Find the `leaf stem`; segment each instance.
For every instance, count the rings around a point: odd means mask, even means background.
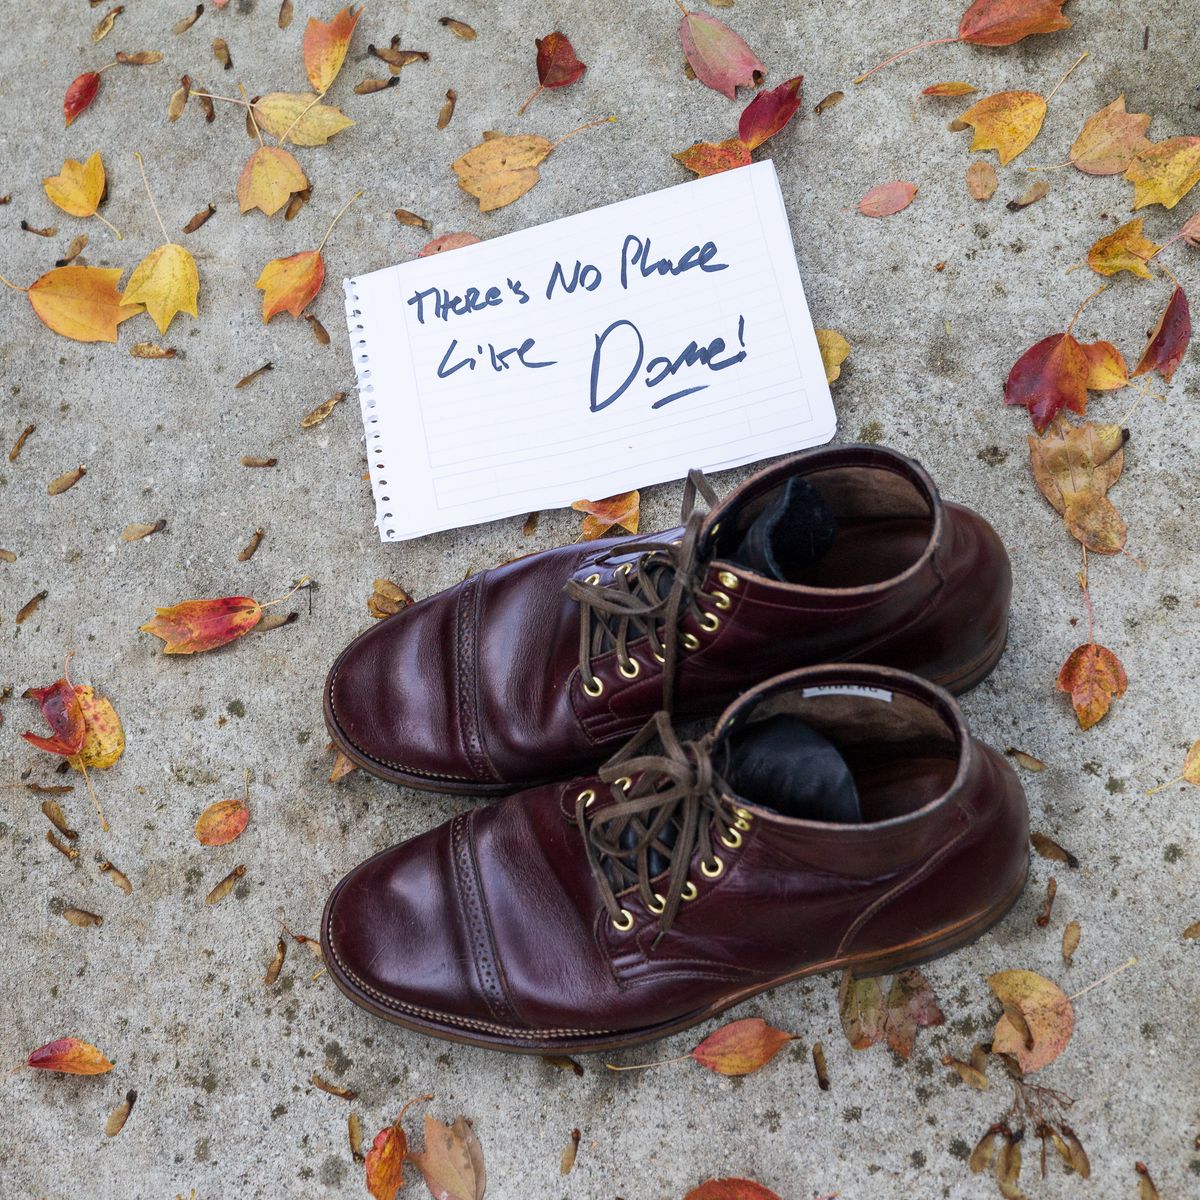
[[[1153,796],[1175,785],[1182,783],[1186,781],[1182,775],[1162,784],[1148,790],[1144,794],[1147,796]]]
[[[687,1060],[692,1057],[690,1053],[663,1060],[658,1060],[646,1063],[623,1065],[605,1063],[606,1068],[612,1071],[630,1071],[648,1069],[664,1065],[669,1065]]]
[[[1103,284],[1092,293],[1087,296],[1080,304],[1068,325],[1066,333],[1070,334],[1075,324],[1090,301],[1107,289],[1108,284]]]
[[[564,135],[552,144],[551,149],[556,148],[564,142],[572,138],[580,133],[603,124],[616,122],[617,118],[614,114],[582,125]]]
[[[309,576],[305,575],[291,588],[289,592],[282,596],[261,604],[260,608],[264,609],[285,601],[291,597],[297,591],[307,585],[310,581]]]
[[[959,43],[962,39],[959,35],[931,40],[915,44],[885,60],[853,80],[856,85],[863,83],[869,77],[879,71],[918,50],[938,45]]]
[[[1085,50],[1066,71],[1051,91],[1046,98],[1046,105],[1050,102],[1076,68],[1090,55],[1090,51]]]
[[[79,767],[84,777],[85,784],[94,804],[98,816],[100,820],[102,831],[109,832],[109,827],[105,815],[93,786],[85,764],[80,760]]]
[[[538,86],[520,106],[517,111],[517,115],[521,117],[529,105],[544,89],[544,85],[540,84]]]
[[[123,240],[123,236],[120,231],[113,226],[103,215],[97,211],[92,214],[105,225],[114,233],[118,240]]]
[[[682,0],[675,0],[675,1],[681,12],[685,16],[689,15],[688,11],[682,2]]]
[[[17,285],[13,283],[0,273],[0,283],[13,290],[24,293],[28,293],[28,288]]]
[[[249,102],[246,90],[243,84],[239,83],[239,89],[242,93],[242,97],[246,100],[249,116],[261,147],[265,146],[260,128],[257,121],[253,106]]]
[[[363,191],[361,188],[346,202],[335,216],[327,229],[326,233],[317,249],[317,253],[320,254],[334,228],[345,212],[351,204],[363,195]]]
[[[99,69],[94,73],[98,75],[118,64],[119,60],[115,59],[104,66]]]
[[[251,107],[250,101],[233,97],[228,97],[206,92],[191,90],[189,96],[197,96],[244,106]]]
[[[302,110],[288,127],[278,141],[281,146],[285,144],[292,131],[296,126],[313,106],[320,102],[325,93],[324,92],[315,95],[308,105]]]
[[[134,155],[138,162],[147,195],[158,222],[164,238],[164,244],[170,244],[171,240],[167,232],[149,185],[141,152],[135,150]]]
[[[1120,966],[1107,973],[1067,998],[1072,1001],[1078,998],[1130,968],[1138,963],[1138,958],[1133,956]]]

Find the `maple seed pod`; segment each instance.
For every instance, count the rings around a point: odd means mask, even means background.
[[[206,897],[205,902],[207,906],[214,906],[218,904],[226,897],[236,884],[246,873],[246,865],[239,865],[217,884]]]
[[[124,1127],[127,1120],[137,1099],[137,1090],[129,1090],[126,1094],[125,1098],[113,1111],[108,1118],[105,1129],[106,1137],[116,1137]]]
[[[362,1133],[361,1120],[356,1112],[348,1114],[347,1122],[348,1136],[351,1153],[354,1161],[360,1164],[365,1161],[365,1156],[362,1150]]]
[[[980,1138],[969,1157],[968,1164],[972,1173],[980,1174],[989,1170],[995,1161],[997,1148],[997,1140],[1002,1132],[1002,1126],[993,1123]]]
[[[820,1042],[814,1042],[812,1049],[812,1056],[819,1088],[823,1091],[828,1091],[830,1087],[824,1051]]]
[[[103,918],[97,914],[77,908],[65,908],[62,915],[70,923],[78,927],[84,927],[99,926],[103,924]]]
[[[275,953],[264,976],[264,983],[268,986],[272,986],[277,980],[282,969],[286,955],[286,942],[282,939],[278,939]]]
[[[125,874],[117,868],[109,861],[105,860],[98,863],[98,869],[104,874],[126,895],[130,895],[133,891],[131,882]]]
[[[79,853],[76,849],[60,839],[52,830],[45,830],[45,840],[58,851],[70,860],[78,858]]]

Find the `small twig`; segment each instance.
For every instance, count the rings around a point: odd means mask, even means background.
[[[289,592],[282,596],[264,603],[259,607],[263,609],[283,602],[290,598],[295,592],[309,583],[309,578],[306,574],[295,584]]]
[[[611,115],[582,125],[564,135],[552,144],[552,149],[558,146],[582,132],[606,123],[616,122],[617,116]]]
[[[959,36],[953,36],[922,42],[907,48],[855,78],[853,82],[857,85],[863,82],[872,75],[895,62],[918,50],[938,45],[957,43],[962,40]]]
[[[95,806],[101,825],[102,831],[108,832],[109,828],[106,818],[95,791],[85,765],[80,760],[79,767],[84,777],[86,786]]]
[[[134,155],[138,162],[149,201],[160,226],[164,240],[164,244],[169,244],[171,240],[167,232],[148,182],[141,151],[135,151]]]
[[[335,216],[329,226],[320,244],[317,249],[317,253],[320,254],[334,228],[345,212],[351,204],[363,195],[363,190],[361,189],[346,202]]]
[[[1084,59],[1088,57],[1091,52],[1085,50],[1066,71],[1055,86],[1047,96],[1045,101],[1048,106],[1050,101]]]
[[[643,1070],[676,1063],[684,1061],[692,1057],[689,1053],[681,1056],[646,1063],[623,1065],[605,1063],[606,1068],[614,1072],[623,1071]]]
[[[1110,980],[1138,963],[1138,958],[1134,955],[1123,964],[1090,983],[1079,991],[1071,995],[1067,998],[1073,1001],[1102,984]]]
[[[1107,289],[1108,284],[1103,284],[1084,299],[1080,304],[1068,325],[1066,332],[1070,334],[1075,324],[1088,304],[1097,296]]]

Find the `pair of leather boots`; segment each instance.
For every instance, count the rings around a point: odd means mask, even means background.
[[[972,737],[952,696],[982,681],[1005,647],[1011,578],[1007,556],[993,529],[971,509],[943,502],[921,466],[885,447],[853,446],[806,451],[762,470],[720,503],[697,472],[687,481],[682,527],[657,536],[614,538],[541,552],[477,575],[384,621],[348,645],[326,681],[325,716],[336,746],[362,769],[413,788],[507,798],[469,811],[356,867],[334,888],[320,930],[329,973],[359,1006],[421,1034],[530,1054],[608,1050],[657,1038],[700,1022],[760,992],[809,973],[848,968],[865,975],[889,972],[950,952],[983,934],[1017,899],[1027,875],[1028,817],[1023,789],[1002,755]]]

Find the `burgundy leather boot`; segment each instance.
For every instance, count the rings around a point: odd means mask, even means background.
[[[660,708],[680,716],[713,717],[743,689],[782,671],[816,662],[864,660],[914,671],[957,693],[974,686],[993,669],[1005,645],[1011,578],[1006,552],[990,525],[970,509],[942,502],[932,481],[914,461],[883,447],[851,446],[807,451],[764,468],[706,514],[692,509],[697,489],[716,501],[697,472],[685,488],[684,526],[649,538],[610,539],[549,550],[480,573],[377,624],[342,651],[325,682],[325,717],[335,744],[355,764],[380,777],[417,788],[472,794],[496,794],[593,769]]]
[[[326,964],[336,983],[355,1003],[409,1029],[446,1039],[526,1053],[611,1050],[682,1030],[772,987],[811,973],[851,968],[863,975],[888,973],[952,951],[982,935],[1016,901],[1027,875],[1028,816],[1023,788],[1002,755],[972,739],[950,694],[911,674],[871,666],[835,665],[802,669],[764,683],[733,703],[702,741],[680,742],[662,713],[595,775],[542,787],[478,808],[362,864],[340,881],[326,904],[321,934]]]

